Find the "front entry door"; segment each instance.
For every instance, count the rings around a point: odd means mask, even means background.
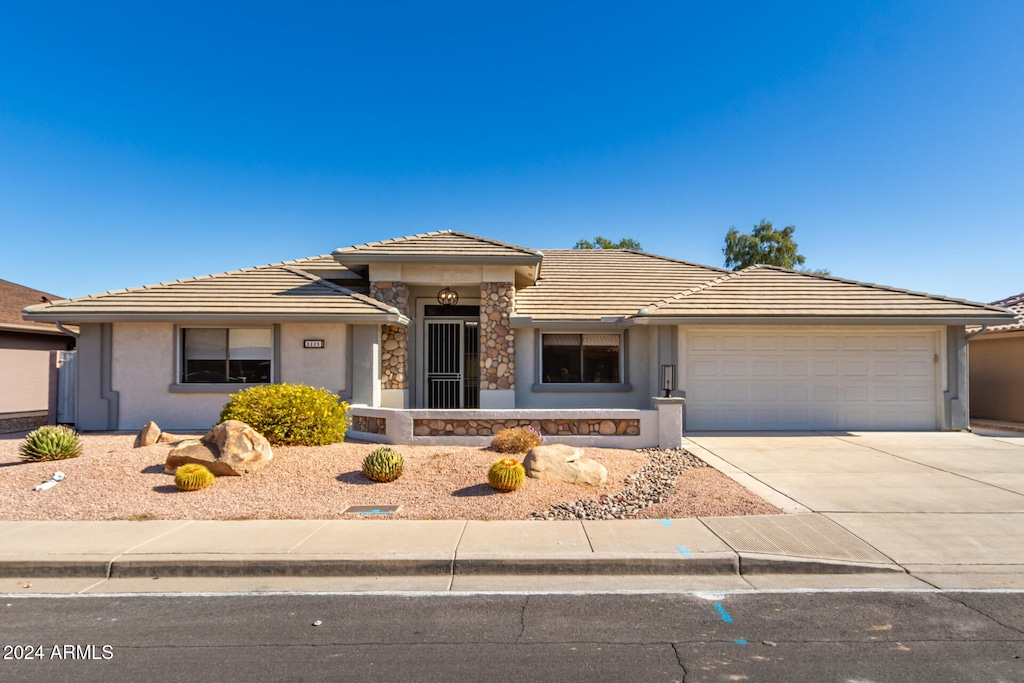
[[[427,408],[440,409],[479,408],[479,322],[456,319],[428,319],[426,323],[426,394]]]

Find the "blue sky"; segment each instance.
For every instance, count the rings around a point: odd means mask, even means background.
[[[580,238],[633,236],[649,251],[721,267],[724,235],[731,226],[747,231],[762,218],[794,226],[809,268],[829,268],[834,275],[987,302],[1024,291],[1024,39],[1024,2],[632,2],[555,2],[91,3],[0,2],[0,277],[68,297],[329,252],[336,247],[437,229],[457,229],[538,248],[569,248]]]

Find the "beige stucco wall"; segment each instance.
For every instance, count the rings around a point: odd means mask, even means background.
[[[119,430],[136,430],[150,420],[154,420],[165,430],[204,430],[216,423],[222,406],[237,387],[226,386],[215,393],[172,393],[169,387],[176,382],[175,325],[168,323],[115,323],[113,331],[112,370],[112,390],[119,392]],[[344,324],[282,324],[277,342],[280,348],[280,367],[276,369],[279,380],[293,383],[303,383],[336,391],[345,389],[346,330]],[[325,348],[316,350],[302,348],[304,339],[325,339]]]
[[[1024,422],[1024,334],[1004,337],[982,335],[971,339],[969,347],[970,409],[972,418],[1019,422]]]
[[[0,382],[2,386],[0,393],[0,413],[8,413],[47,410],[48,404],[50,350],[10,349],[0,349]]]
[[[305,384],[316,387],[324,387],[336,393],[348,388],[346,373],[347,335],[346,325],[339,324],[307,323],[281,324],[280,331],[280,353],[281,367],[277,378],[281,382]],[[304,349],[303,342],[307,339],[324,339],[324,349]]]

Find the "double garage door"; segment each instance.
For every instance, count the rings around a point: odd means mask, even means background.
[[[688,430],[814,430],[877,429],[931,430],[937,427],[938,328],[843,328],[809,327],[691,327],[681,329],[684,374],[682,380],[687,395],[686,426]]]

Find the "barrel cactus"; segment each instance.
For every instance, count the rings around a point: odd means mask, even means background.
[[[512,458],[504,458],[495,462],[491,467],[488,474],[488,482],[491,487],[499,491],[507,492],[515,490],[522,486],[525,480],[525,470],[521,463]]]
[[[186,464],[177,468],[175,476],[175,485],[177,489],[184,491],[192,491],[202,489],[214,483],[215,477],[205,466],[198,464]]]
[[[77,457],[81,454],[82,448],[78,434],[72,429],[66,426],[57,426],[47,425],[39,428],[29,433],[25,438],[19,449],[21,459],[28,462],[35,462],[65,459]]]
[[[386,483],[396,480],[402,475],[404,466],[404,458],[399,452],[387,447],[380,447],[367,455],[362,464],[362,472],[370,480]]]

